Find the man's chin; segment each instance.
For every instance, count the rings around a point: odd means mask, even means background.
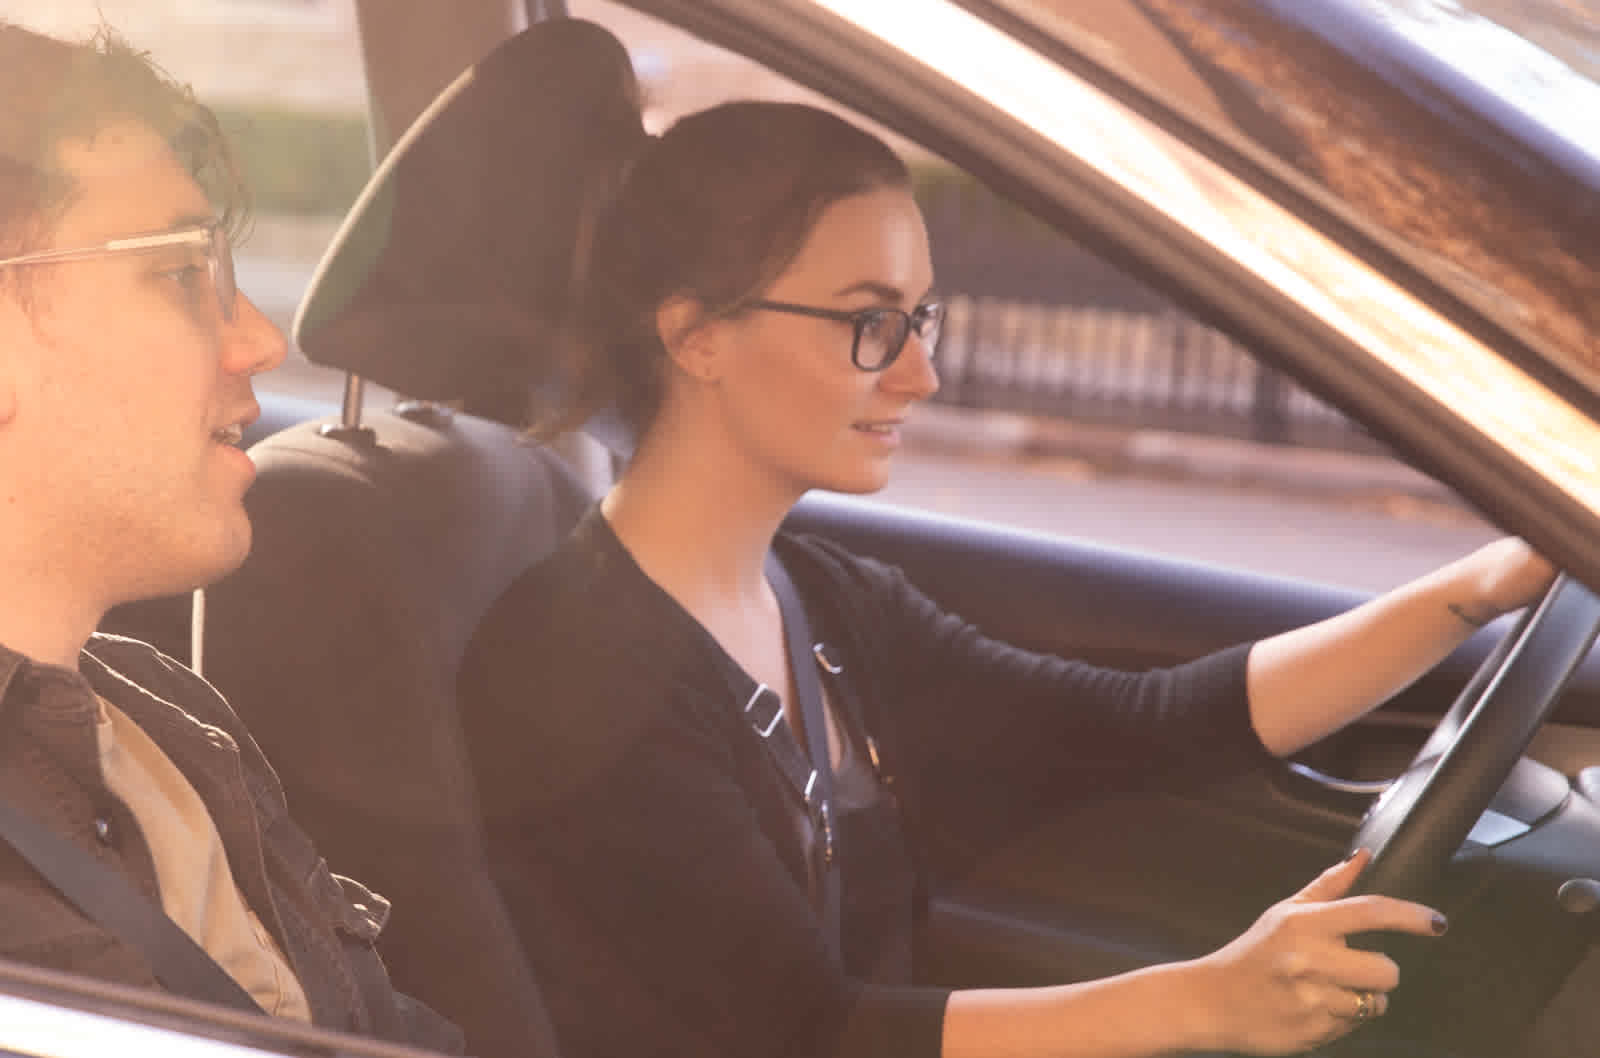
[[[206,588],[239,569],[249,555],[253,537],[250,523],[241,510],[231,521],[225,532],[200,554],[192,555],[193,560],[184,572],[181,585],[172,589],[174,594]]]
[[[232,573],[242,565],[249,555],[253,541],[253,530],[249,519],[241,514],[240,525],[228,543],[217,569],[198,587],[204,587]]]

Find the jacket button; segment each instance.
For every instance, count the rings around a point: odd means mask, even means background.
[[[103,817],[94,819],[93,826],[96,837],[102,844],[111,845],[111,827],[109,821]]]

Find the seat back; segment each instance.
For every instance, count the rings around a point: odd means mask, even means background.
[[[631,66],[622,45],[593,23],[562,19],[538,24],[504,43],[444,91],[383,160],[320,264],[296,323],[296,339],[308,356],[411,396],[454,402],[483,415],[422,403],[331,432],[305,423],[252,447],[259,477],[246,498],[256,536],[244,567],[206,593],[205,673],[234,704],[281,775],[294,817],[311,832],[335,870],[359,877],[395,903],[380,945],[396,983],[461,1024],[474,1055],[541,1055],[553,1050],[540,993],[490,874],[454,691],[461,656],[481,616],[518,575],[562,539],[594,497],[554,452],[525,441],[516,428],[531,382],[543,370],[573,281],[574,246],[623,158],[643,139]]]
[[[357,443],[326,436],[313,424],[298,425],[252,448],[261,476],[246,498],[256,537],[251,556],[236,573],[207,591],[206,672],[242,716],[286,785],[292,815],[309,830],[336,871],[363,879],[394,902],[382,950],[397,985],[448,1014],[466,1029],[473,1054],[551,1054],[550,1031],[528,963],[489,875],[455,703],[455,673],[477,620],[516,576],[564,537],[592,497],[551,452],[525,443],[508,427],[467,416],[420,422],[389,413],[371,419],[371,437]]]

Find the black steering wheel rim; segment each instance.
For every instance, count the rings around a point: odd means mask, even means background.
[[[1560,575],[1536,606],[1531,607],[1484,661],[1404,774],[1372,804],[1351,842],[1350,849],[1367,848],[1374,853],[1355,890],[1423,901],[1519,760],[1600,631],[1600,599],[1576,581]]]

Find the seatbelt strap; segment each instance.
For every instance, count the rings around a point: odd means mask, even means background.
[[[10,802],[0,798],[0,836],[14,848],[79,911],[143,954],[163,987],[174,994],[257,1013],[264,1013],[254,999],[208,954],[125,876],[62,836],[19,811]]]
[[[820,852],[819,878],[824,929],[831,953],[841,959],[841,899],[833,820],[833,784],[823,695],[817,668],[819,660],[805,609],[791,580],[776,555],[769,553],[765,571],[778,601],[782,617],[789,661],[801,710],[811,768],[803,793],[814,823],[816,843]]]

